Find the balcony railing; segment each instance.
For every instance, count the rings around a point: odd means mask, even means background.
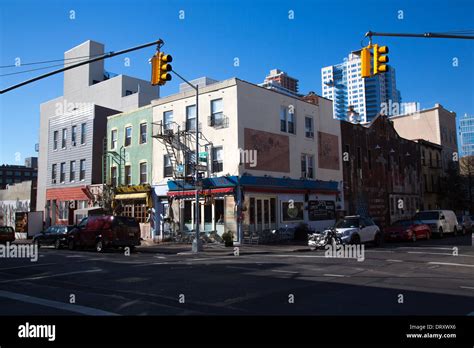
[[[229,124],[229,120],[227,116],[226,116],[222,113],[219,113],[208,116],[208,125],[217,129],[222,128],[227,128]]]

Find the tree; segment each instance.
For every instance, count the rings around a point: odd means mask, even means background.
[[[467,204],[471,213],[474,213],[474,155],[469,156],[465,156],[460,159],[460,174],[462,178],[466,199],[467,197]]]

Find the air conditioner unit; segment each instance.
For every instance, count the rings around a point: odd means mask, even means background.
[[[72,146],[76,146],[76,141],[73,141],[72,144]]]
[[[57,179],[52,179],[52,183],[55,184],[57,183]]]

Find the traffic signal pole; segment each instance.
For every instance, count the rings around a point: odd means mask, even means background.
[[[457,39],[474,39],[474,36],[464,35],[441,34],[435,33],[431,33],[429,32],[421,34],[407,33],[385,33],[368,31],[365,35],[365,36],[370,38],[371,41],[372,36],[376,36],[397,37],[406,37],[429,38],[436,38]]]
[[[199,177],[198,165],[199,163],[199,124],[199,89],[198,85],[194,85],[187,80],[174,70],[170,71],[175,74],[179,78],[195,90],[196,96],[195,104],[196,106],[196,141],[195,146],[196,146],[194,174],[195,178],[195,209],[194,213],[195,217],[195,239],[192,245],[192,252],[197,253],[203,250],[202,244],[200,238],[200,215],[199,192],[197,184]]]
[[[45,78],[68,70],[73,69],[77,67],[95,62],[133,51],[148,47],[155,45],[159,46],[163,45],[163,40],[159,39],[159,40],[148,43],[130,48],[115,52],[112,51],[104,54],[98,57],[83,61],[79,63],[73,64],[68,66],[36,77],[22,82],[18,84],[14,85],[2,90],[0,90],[0,94],[2,94],[12,90]]]

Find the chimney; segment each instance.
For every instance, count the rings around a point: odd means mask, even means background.
[[[316,95],[314,91],[310,91],[307,95],[302,97],[301,99],[304,101],[311,103],[315,105],[319,105],[319,98],[317,94]]]

